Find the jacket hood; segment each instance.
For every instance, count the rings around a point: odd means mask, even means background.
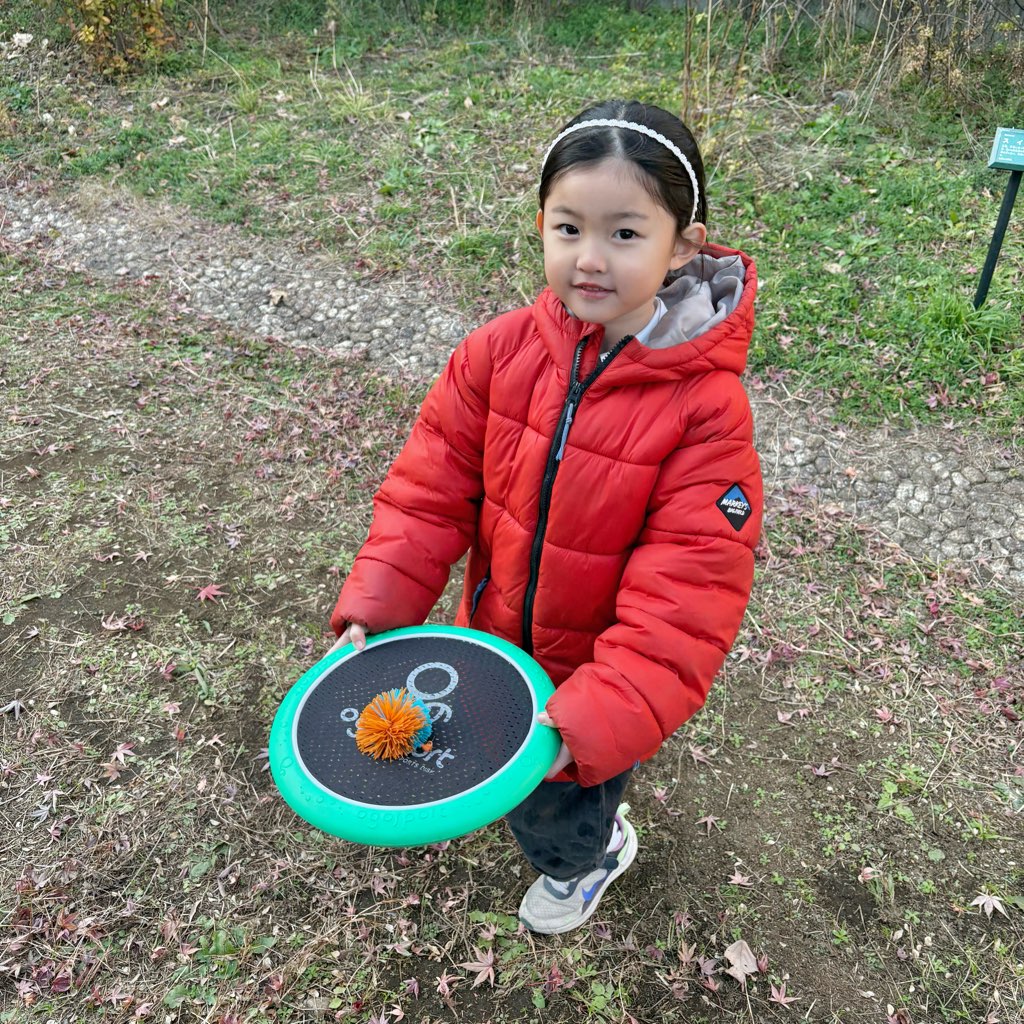
[[[645,345],[635,340],[628,343],[593,385],[598,390],[638,383],[671,380],[716,370],[741,373],[745,367],[754,324],[754,300],[756,292],[756,269],[752,259],[738,250],[708,244],[658,293],[668,309]],[[550,288],[545,288],[534,304],[533,315],[540,335],[556,364],[568,370],[574,347],[584,335],[591,335],[583,370],[595,363],[605,328],[572,316]]]

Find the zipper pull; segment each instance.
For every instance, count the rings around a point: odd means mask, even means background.
[[[556,463],[562,460],[569,430],[574,417],[575,402],[572,400],[566,409],[566,417],[560,441],[560,445],[556,457]]]

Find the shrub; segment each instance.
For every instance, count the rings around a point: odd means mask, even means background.
[[[104,75],[113,77],[130,73],[165,50],[174,40],[168,21],[164,0],[49,0],[59,11],[61,23],[66,26],[93,68]]]

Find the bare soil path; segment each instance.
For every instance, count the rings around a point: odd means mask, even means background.
[[[359,284],[337,258],[297,253],[286,241],[256,239],[232,227],[211,224],[178,208],[90,185],[62,195],[9,174],[0,180],[0,236],[16,244],[49,237],[53,261],[111,279],[160,279],[170,292],[186,296],[189,306],[239,332],[322,348],[337,354],[361,352],[372,362],[397,365],[428,377],[440,369],[452,347],[472,325],[446,309],[439,297],[412,294],[401,283]],[[823,403],[754,381],[751,389],[767,488],[795,485],[812,488],[821,501],[834,502],[921,559],[974,565],[1016,589],[1024,587],[1024,451],[1018,443],[1001,442],[960,424],[853,430],[836,423]]]

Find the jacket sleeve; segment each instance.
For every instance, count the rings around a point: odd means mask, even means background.
[[[358,622],[372,633],[423,622],[443,591],[453,564],[465,553],[474,538],[483,490],[482,468],[491,363],[489,340],[485,327],[470,334],[454,351],[445,369],[428,392],[410,436],[374,498],[374,513],[371,529],[344,584],[330,622],[338,636],[349,622]]]
[[[681,443],[662,464],[648,507],[644,528],[624,570],[616,602],[617,621],[596,639],[593,660],[581,666],[558,688],[546,707],[575,759],[566,774],[584,786],[597,784],[654,755],[664,740],[703,706],[712,681],[736,637],[749,599],[754,570],[754,551],[760,532],[763,497],[759,462],[752,443],[752,419],[748,401],[737,377],[715,375],[713,386],[700,389],[710,396],[688,420]],[[751,509],[741,524],[742,502],[737,506],[736,485]],[[719,504],[731,493],[735,512],[728,516]]]

